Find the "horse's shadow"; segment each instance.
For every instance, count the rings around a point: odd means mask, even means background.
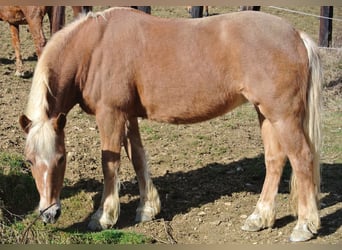
[[[4,58],[0,57],[0,64],[7,65],[14,65],[16,60],[14,59],[16,58],[11,59],[7,58]],[[36,54],[33,54],[27,57],[22,59],[23,62],[33,62],[38,60],[38,56],[37,58]]]
[[[6,75],[14,74],[15,70],[15,59],[1,58],[0,59],[0,65],[8,65],[8,67],[5,73],[2,73]],[[33,62],[38,60],[38,58],[36,55],[32,55],[22,60],[23,63],[25,68],[27,67],[25,63],[26,62]],[[24,70],[22,73],[21,78],[28,79],[32,77],[33,75],[33,70],[29,69],[31,70]]]
[[[169,221],[176,215],[185,213],[191,210],[192,208],[201,206],[219,199],[223,196],[230,196],[234,193],[246,191],[247,192],[260,194],[265,175],[264,158],[263,154],[253,158],[246,158],[228,164],[212,163],[198,169],[185,172],[168,173],[163,176],[153,178],[153,182],[158,190],[160,197],[162,206],[161,213],[156,217]],[[323,164],[323,182],[336,183],[335,185],[325,185],[323,192],[330,194],[321,200],[326,206],[331,206],[341,201],[341,193],[338,187],[338,183],[342,174],[342,168],[341,164]],[[138,198],[129,202],[121,204],[120,216],[115,227],[120,229],[134,225],[135,211],[139,202]],[[342,225],[342,212],[341,209],[333,213],[322,217],[322,228],[319,234],[327,235],[335,232]],[[98,194],[93,199],[95,209],[99,206],[102,184],[97,181],[89,180],[85,182],[83,180],[71,187],[67,187],[69,195],[71,190],[78,192],[77,190],[81,185],[85,191],[93,191],[94,186],[100,187]],[[128,194],[138,196],[139,192],[137,183],[127,181],[122,183],[120,192],[120,196]],[[289,188],[288,182],[291,175],[291,170],[288,163],[285,168],[279,188],[279,193],[289,193]],[[83,221],[72,225],[64,229],[68,231],[87,231],[86,226],[90,219],[90,215]],[[281,228],[296,219],[289,215],[277,219],[275,223],[275,228]],[[335,221],[333,224],[330,223],[331,219]],[[329,225],[326,230],[324,226]],[[337,178],[330,178],[331,175]],[[87,190],[87,186],[91,188]]]
[[[34,211],[39,201],[39,195],[36,189],[35,183],[32,175],[23,168],[23,171],[14,172],[9,174],[3,174],[0,170],[0,221],[5,218],[9,221],[18,221],[22,220],[29,211]]]

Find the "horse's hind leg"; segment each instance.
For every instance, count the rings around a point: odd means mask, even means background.
[[[125,130],[125,117],[123,113],[109,109],[104,108],[96,113],[96,118],[101,138],[102,156],[102,166],[104,177],[104,188],[100,206],[96,212],[91,218],[91,220],[87,226],[92,230],[98,230],[110,228],[116,223],[120,212],[119,191],[120,182],[119,181],[118,173],[120,165],[120,155],[122,140]]]
[[[266,175],[261,194],[254,211],[246,220],[242,228],[243,230],[250,231],[258,231],[265,228],[273,226],[275,219],[275,198],[278,191],[278,187],[283,168],[285,163],[286,157],[278,140],[276,132],[269,120],[265,119],[259,112],[259,119],[261,128],[261,132],[265,150],[265,155]]]
[[[10,29],[12,40],[12,45],[15,51],[16,63],[16,70],[15,75],[20,77],[24,76],[22,59],[21,57],[20,48],[19,29],[19,25],[10,24]]]
[[[38,58],[40,57],[44,47],[46,43],[46,39],[43,32],[43,28],[42,24],[43,16],[35,16],[31,18],[27,18],[29,29],[33,39],[36,51],[37,56]]]
[[[295,186],[291,187],[291,193],[296,197],[298,221],[290,237],[290,241],[305,241],[311,239],[317,231],[320,225],[320,219],[317,204],[318,190],[319,180],[316,179],[314,165],[315,158],[305,135],[302,116],[298,113],[297,114],[285,116],[272,123],[272,126],[281,146],[282,149],[289,159],[293,170],[293,174],[295,178]]]
[[[319,181],[315,175],[315,167],[314,163],[315,159],[314,153],[311,149],[304,132],[304,130],[299,117],[288,117],[286,120],[280,121],[274,124],[280,138],[281,144],[289,159],[293,170],[293,175],[295,179],[295,185],[291,184],[291,192],[297,200],[293,201],[297,203],[298,222],[291,235],[290,240],[293,241],[303,241],[311,239],[316,234],[320,224],[320,220],[317,203],[318,199]]]
[[[142,143],[138,126],[138,122],[136,118],[132,118],[127,125],[127,136],[125,141],[125,148],[133,164],[137,177],[139,186],[140,196],[140,203],[137,209],[136,217],[136,221],[140,222],[143,221],[149,221],[153,219],[160,211],[160,202],[158,192],[154,186],[149,174],[148,169],[146,158]]]

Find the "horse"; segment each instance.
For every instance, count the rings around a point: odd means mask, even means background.
[[[62,6],[0,6],[0,21],[4,21],[9,23],[12,40],[12,45],[15,51],[16,63],[16,68],[15,75],[23,77],[25,74],[23,67],[22,58],[20,52],[19,25],[28,24],[30,32],[31,32],[35,46],[37,56],[39,58],[46,43],[46,39],[44,35],[43,28],[43,20],[45,15],[47,14],[50,22],[50,34],[52,35],[64,26],[64,15],[65,8]],[[77,17],[79,13],[88,12],[91,10],[88,6],[73,6],[74,17]]]
[[[204,121],[222,115],[247,102],[252,102],[258,115],[265,152],[266,175],[260,197],[254,210],[242,226],[242,230],[257,231],[274,226],[275,219],[275,199],[285,161],[289,158],[293,171],[291,195],[294,204],[294,211],[298,218],[290,237],[290,241],[305,241],[314,237],[320,226],[319,206],[320,178],[319,152],[320,148],[320,103],[322,74],[317,45],[305,33],[298,31],[281,18],[264,13],[247,11],[214,16],[202,19],[166,19],[149,15],[130,8],[117,7],[81,18],[57,32],[47,44],[36,66],[25,112],[19,118],[19,122],[26,135],[25,154],[40,195],[39,208],[43,222],[54,223],[59,218],[61,211],[60,197],[66,165],[65,132],[66,116],[77,103],[87,113],[95,116],[101,140],[102,169],[104,176],[104,187],[100,204],[97,210],[91,217],[88,226],[92,231],[114,227],[120,213],[119,192],[119,172],[121,148],[125,149],[133,165],[138,181],[140,200],[136,213],[136,221],[146,221],[154,219],[161,209],[160,200],[148,169],[145,153],[140,134],[138,118],[173,124],[189,124]],[[194,36],[201,36],[194,44]]]

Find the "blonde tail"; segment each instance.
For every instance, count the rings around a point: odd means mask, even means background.
[[[303,32],[300,32],[300,35],[307,50],[309,63],[310,72],[310,76],[307,91],[307,109],[306,113],[305,126],[306,132],[311,149],[314,154],[313,171],[313,178],[314,184],[316,188],[316,197],[318,208],[319,206],[320,182],[320,159],[321,137],[321,97],[323,77],[322,69],[317,45],[313,42],[309,36]],[[291,186],[291,190],[292,204],[295,205],[297,204],[296,183],[296,179],[294,175],[292,175]],[[293,212],[297,211],[296,207]]]

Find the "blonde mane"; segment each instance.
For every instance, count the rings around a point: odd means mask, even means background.
[[[88,16],[82,16],[77,20],[70,24],[54,35],[52,37],[45,47],[41,56],[39,59],[35,69],[30,92],[28,97],[28,101],[25,113],[26,115],[32,122],[26,141],[26,150],[28,154],[32,153],[39,154],[40,159],[43,160],[49,161],[55,152],[55,147],[56,133],[51,122],[48,117],[49,105],[47,97],[49,93],[52,97],[53,95],[50,88],[49,81],[50,70],[49,65],[51,60],[56,60],[57,53],[62,48],[67,45],[68,40],[72,35],[73,30],[81,23],[85,21]]]
[[[59,53],[63,48],[67,46],[69,41],[72,37],[77,27],[89,19],[95,19],[102,18],[106,21],[106,14],[111,11],[116,10],[127,9],[131,8],[118,7],[114,7],[116,8],[111,8],[104,11],[95,13],[91,12],[82,15],[77,19],[63,28],[63,29],[54,34],[48,42],[44,49],[40,59],[38,61],[34,74],[31,89],[28,100],[26,111],[26,115],[33,121],[43,121],[48,119],[47,114],[49,107],[47,100],[47,94],[49,93],[53,96],[50,90],[49,83],[49,75],[50,71],[49,66],[49,62],[52,60],[57,60]]]

